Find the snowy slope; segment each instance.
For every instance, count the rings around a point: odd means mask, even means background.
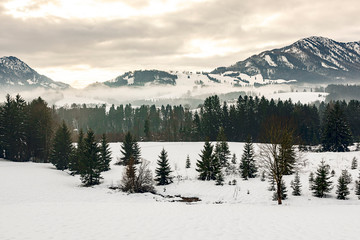
[[[21,89],[21,90],[38,88],[39,87],[47,89],[65,89],[70,87],[69,85],[61,82],[56,82],[45,76],[38,73],[30,67],[25,63],[16,57],[11,56],[9,57],[4,57],[0,58],[0,86],[3,88],[12,88]]]
[[[177,202],[171,202],[167,199],[149,194],[135,194],[131,195],[108,189],[109,185],[116,185],[121,178],[123,166],[113,166],[111,171],[104,173],[104,180],[101,185],[90,188],[80,187],[80,178],[71,176],[65,172],[55,170],[51,164],[17,163],[0,160],[0,239],[157,239],[307,239],[356,239],[360,232],[357,219],[360,202],[351,190],[350,200],[342,201],[335,199],[333,190],[329,198],[319,199],[311,196],[307,182],[308,174],[316,168],[322,158],[336,171],[335,181],[343,168],[349,168],[351,160],[354,156],[360,157],[360,152],[336,153],[308,153],[303,156],[302,161],[307,165],[301,169],[300,175],[303,186],[303,196],[297,197],[290,196],[281,207],[271,200],[272,192],[267,191],[268,183],[262,182],[257,178],[244,182],[236,176],[228,176],[227,180],[235,178],[239,181],[237,186],[215,186],[213,182],[203,182],[196,180],[195,162],[204,143],[197,143],[140,143],[143,157],[150,161],[152,170],[155,169],[157,156],[163,147],[168,151],[174,176],[181,176],[172,184],[167,186],[165,193],[163,187],[156,187],[161,194],[189,196],[199,196],[203,201],[191,205]],[[244,143],[230,143],[230,150],[240,158]],[[112,143],[114,162],[119,155],[120,143]],[[184,166],[187,153],[190,157],[193,166],[187,171]],[[285,179],[290,194],[289,182],[294,177],[290,176]],[[358,174],[358,170],[350,170],[354,180]],[[353,189],[353,182],[349,187]]]
[[[241,72],[252,76],[260,74],[264,79],[279,79],[296,80],[299,82],[335,82],[341,81],[345,83],[350,81],[359,82],[360,78],[360,42],[347,42],[349,43],[338,42],[328,38],[314,36],[302,39],[288,46],[279,49],[275,49],[263,52],[257,55],[254,55],[229,67],[224,67],[218,68],[212,73],[223,73],[228,71]]]

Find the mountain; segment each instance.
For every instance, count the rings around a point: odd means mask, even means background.
[[[36,72],[35,70],[30,67],[25,63],[16,57],[11,56],[9,57],[4,57],[0,58],[0,84],[1,88],[10,89],[22,90],[26,90],[35,88],[40,87],[47,89],[65,89],[70,87],[70,85],[60,82],[56,82],[49,78]]]
[[[347,42],[349,43],[338,42],[328,38],[314,36],[302,39],[288,46],[281,48],[263,52],[257,55],[254,55],[229,67],[221,67],[214,70],[211,74],[232,74],[232,76],[238,76],[242,73],[252,76],[260,74],[263,78],[271,80],[275,79],[296,80],[299,82],[336,82],[340,81],[347,82],[360,80],[360,42]]]

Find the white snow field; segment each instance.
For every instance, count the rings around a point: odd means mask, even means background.
[[[271,200],[272,192],[268,191],[268,181],[261,182],[259,178],[243,181],[237,176],[226,176],[226,182],[236,179],[237,185],[216,186],[214,181],[204,182],[197,180],[196,161],[203,146],[202,142],[176,143],[155,142],[151,143],[140,143],[143,157],[151,162],[150,167],[154,172],[158,155],[163,147],[168,153],[175,178],[173,184],[163,187],[156,187],[158,192],[164,195],[180,195],[186,197],[198,197],[202,200],[196,203],[188,204],[180,202],[171,202],[172,199],[150,194],[128,194],[115,190],[110,190],[109,186],[119,184],[124,167],[111,165],[111,170],[103,174],[104,179],[101,185],[88,188],[82,187],[78,176],[71,176],[66,172],[57,170],[50,164],[28,163],[18,163],[0,160],[0,240],[53,239],[92,239],[96,240],[113,239],[251,239],[303,239],[330,240],[357,239],[360,234],[359,222],[360,202],[354,194],[354,182],[358,178],[359,170],[350,170],[351,161],[354,156],[360,159],[360,152],[334,153],[306,153],[302,156],[301,163],[306,163],[300,171],[303,195],[298,197],[292,196],[290,185],[293,176],[285,176],[288,193],[288,198],[281,207]],[[337,172],[333,180],[335,185],[342,169],[349,169],[354,181],[349,186],[351,193],[348,200],[336,200],[335,187],[327,198],[321,199],[313,197],[308,189],[308,176],[310,171],[314,171],[322,158]],[[231,152],[236,154],[239,161],[244,143],[229,143]],[[120,143],[111,143],[114,164],[120,155]],[[185,161],[188,153],[192,164],[191,169],[185,169]]]

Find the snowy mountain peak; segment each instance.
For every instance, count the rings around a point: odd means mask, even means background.
[[[243,61],[238,62],[230,67],[214,69],[213,73],[220,73],[228,71],[238,71],[252,76],[253,75],[261,74],[263,78],[272,79],[282,79],[289,80],[294,79],[300,82],[330,82],[342,80],[345,81],[360,81],[360,42],[352,42],[346,43],[338,42],[328,38],[315,36],[301,39],[291,45],[278,49],[269,50],[253,56]]]
[[[56,82],[45,76],[38,73],[24,62],[17,58],[18,57],[10,56],[8,57],[4,57],[0,58],[0,86],[3,88],[13,89],[17,90],[21,90],[30,89],[38,87],[49,89],[65,89],[70,87],[69,85],[61,82]]]

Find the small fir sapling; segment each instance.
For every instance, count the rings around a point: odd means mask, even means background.
[[[351,167],[352,170],[357,169],[358,165],[358,162],[356,157],[355,156],[352,160]]]
[[[301,190],[302,184],[301,186],[300,178],[298,172],[296,172],[294,180],[290,183],[292,190],[293,188],[292,195],[295,196],[300,196],[301,194]]]
[[[349,187],[348,189],[348,184],[350,184],[352,180],[350,175],[347,170],[343,170],[341,175],[338,179],[338,183],[336,192],[337,196],[337,199],[344,200],[346,200],[348,195],[350,194]]]

